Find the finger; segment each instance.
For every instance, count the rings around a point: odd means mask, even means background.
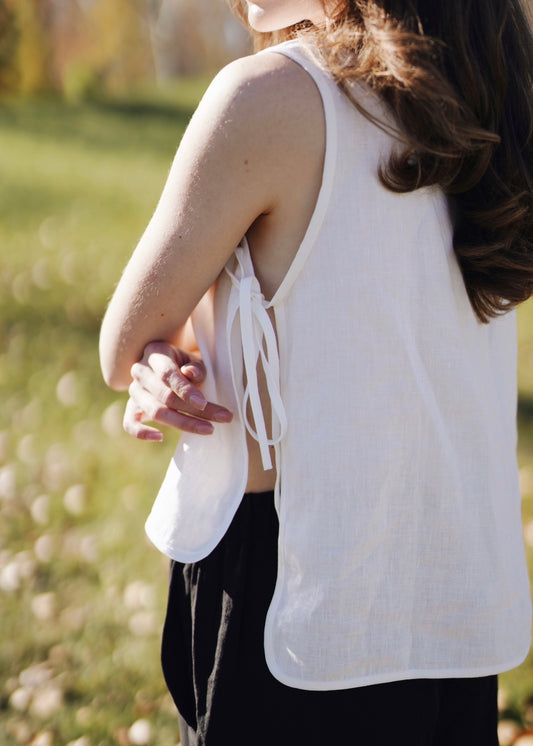
[[[150,355],[154,353],[157,354],[162,354],[167,356],[172,359],[175,359],[176,352],[180,352],[179,348],[176,347],[167,342],[161,341],[153,341],[148,343],[144,349],[143,359],[147,360]],[[183,359],[182,363],[186,361]]]
[[[129,390],[130,396],[139,406],[146,401],[139,398],[142,390],[149,392],[158,402],[168,408],[187,414],[198,416],[202,419],[223,423],[231,422],[233,415],[229,410],[217,404],[205,401],[205,406],[200,409],[192,402],[179,395],[168,385],[168,381],[162,380],[166,364],[162,362],[162,368],[157,367],[160,362],[157,357],[158,353],[152,353],[150,363],[155,366],[156,370],[144,363],[137,363],[132,368],[133,381]],[[182,376],[183,380],[196,391],[195,387]],[[184,384],[181,389],[182,395],[184,392]]]
[[[206,376],[206,371],[204,363],[200,360],[191,360],[191,361],[180,366],[181,373],[194,383],[198,385],[204,381]]]
[[[162,355],[175,362],[177,368],[182,369],[184,374],[189,378],[196,383],[200,383],[205,380],[206,372],[205,366],[202,360],[193,354],[174,346],[169,343],[160,341],[151,342],[145,347],[143,359],[147,364],[152,354]]]
[[[153,371],[150,366],[141,362],[132,366],[131,373],[133,379],[129,389],[130,398],[132,399],[140,406],[140,398],[143,390],[148,392],[158,401],[162,404],[170,408],[179,409],[183,407],[184,403],[161,378],[160,374]]]
[[[131,398],[126,405],[123,421],[123,427],[126,433],[138,439],[159,442],[163,441],[163,434],[155,428],[147,425],[143,423],[144,413],[138,409],[134,401]]]
[[[189,414],[169,408],[156,399],[150,392],[142,388],[137,384],[130,387],[133,395],[130,399],[133,403],[134,412],[139,420],[139,413],[142,413],[143,420],[148,420],[162,424],[184,431],[205,435],[211,434],[214,429],[212,424],[204,419],[200,413],[195,414]]]
[[[147,348],[143,359],[160,380],[164,384],[176,394],[178,398],[190,405],[193,409],[203,411],[207,405],[207,400],[201,392],[191,381],[188,377],[181,372],[180,366],[190,362],[184,356],[183,352],[174,347],[175,355],[169,358],[168,352],[154,351],[149,348],[156,343],[152,343]],[[197,366],[194,370],[198,373],[201,369]]]

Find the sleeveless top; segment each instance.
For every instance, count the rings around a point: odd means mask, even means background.
[[[254,433],[262,448],[264,468],[271,468],[268,444],[274,445],[278,477],[275,494],[280,523],[278,579],[265,627],[265,653],[271,673],[284,684],[304,689],[337,689],[410,678],[474,677],[498,673],[518,665],[528,653],[531,629],[530,595],[522,534],[516,450],[516,322],[512,312],[481,325],[473,313],[452,246],[452,227],[444,194],[436,187],[398,195],[384,188],[378,177],[378,167],[394,145],[394,139],[357,110],[301,42],[290,41],[262,53],[285,53],[313,77],[322,99],[326,126],[326,148],[322,183],[312,219],[290,269],[270,303],[263,299],[245,239],[191,317],[207,371],[204,394],[235,412],[233,423],[216,426],[212,436],[183,433],[145,528],[159,550],[181,562],[197,561],[211,552],[226,531],[241,500],[247,480],[246,428]],[[266,432],[255,376],[258,359],[265,369],[272,407],[273,433]],[[393,126],[390,116],[373,93],[358,84],[353,91],[366,110]],[[278,343],[266,310],[274,309]],[[248,401],[254,422],[245,421]]]

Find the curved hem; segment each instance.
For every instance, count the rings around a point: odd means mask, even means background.
[[[155,522],[152,517],[157,499],[157,497],[151,512],[145,522],[144,528],[147,536],[156,549],[171,559],[183,563],[188,563],[200,561],[206,557],[212,552],[222,539],[226,533],[236,513],[245,494],[248,466],[248,453],[245,447],[244,469],[241,489],[235,493],[239,496],[229,502],[226,520],[222,522],[222,531],[220,528],[213,534],[211,539],[203,544],[199,549],[193,551],[181,550],[171,542],[160,540],[159,532],[154,524]]]
[[[159,533],[153,525],[149,515],[145,523],[145,532],[150,541],[157,550],[171,559],[183,563],[190,563],[200,561],[209,555],[215,548],[223,538],[242,500],[244,493],[241,494],[235,507],[232,506],[230,519],[224,527],[222,532],[217,531],[209,541],[202,545],[199,549],[189,551],[185,550],[181,550],[172,543],[160,540]]]
[[[424,669],[402,670],[366,676],[357,676],[349,679],[320,681],[297,679],[281,672],[270,658],[271,648],[267,640],[267,634],[265,628],[265,655],[267,666],[272,675],[281,683],[293,688],[309,691],[319,691],[340,690],[405,680],[424,679],[475,678],[500,674],[518,667],[526,658],[530,648],[529,641],[526,651],[509,662],[482,667],[468,668],[432,669]]]

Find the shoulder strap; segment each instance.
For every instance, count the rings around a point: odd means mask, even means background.
[[[317,54],[308,46],[296,39],[262,50],[259,54],[277,53],[287,56],[303,68],[313,78],[321,97],[324,111],[326,130],[326,145],[321,187],[313,213],[303,240],[289,269],[269,305],[275,306],[281,303],[289,291],[303,267],[314,245],[328,208],[333,187],[336,168],[338,140],[338,125],[337,120],[338,98],[342,96],[333,78],[328,71],[321,66]]]

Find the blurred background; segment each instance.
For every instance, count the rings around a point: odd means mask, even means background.
[[[141,744],[175,746],[179,739],[175,711],[165,688],[159,665],[159,638],[164,612],[168,563],[144,538],[143,524],[178,436],[167,431],[164,445],[138,443],[121,432],[124,397],[107,390],[100,377],[97,354],[98,330],[104,310],[122,269],[152,213],[183,130],[212,74],[226,62],[249,51],[248,37],[229,13],[224,0],[0,0],[0,746],[96,746]],[[533,307],[530,301],[519,310],[520,463],[524,505],[524,536],[533,572]],[[501,678],[501,746],[533,744],[533,660],[529,661]]]
[[[53,91],[69,100],[91,98],[99,95],[122,92],[141,82],[164,83],[179,76],[216,71],[228,61],[249,51],[248,35],[236,21],[223,0],[0,0],[0,91],[25,95]]]

